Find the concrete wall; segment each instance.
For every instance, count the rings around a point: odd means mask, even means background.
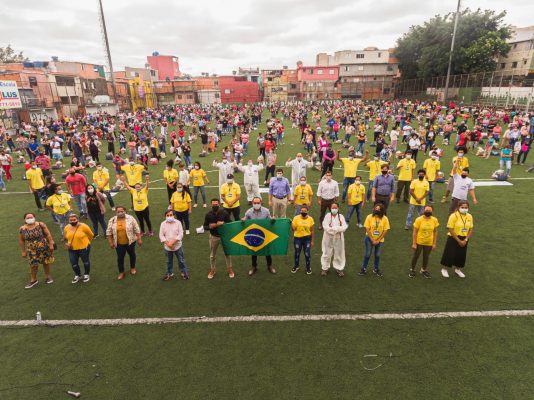
[[[339,67],[339,74],[341,77],[348,76],[379,76],[386,75],[395,76],[398,72],[398,64],[389,64],[341,64]]]

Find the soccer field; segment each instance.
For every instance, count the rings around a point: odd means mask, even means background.
[[[65,397],[65,390],[80,392],[86,399],[170,399],[209,398],[404,399],[429,397],[439,399],[529,399],[534,391],[534,361],[531,354],[534,317],[485,317],[479,318],[413,320],[357,321],[229,322],[225,323],[78,327],[0,327],[3,368],[0,380],[0,399],[53,399]],[[408,278],[411,255],[411,232],[404,231],[407,204],[392,204],[388,213],[392,228],[385,241],[381,261],[384,278],[357,275],[362,260],[364,231],[355,227],[354,218],[345,236],[347,265],[345,278],[320,276],[321,234],[318,230],[312,254],[312,275],[289,273],[293,260],[292,245],[287,256],[273,258],[278,275],[268,274],[263,258],[259,259],[259,273],[249,278],[250,257],[234,257],[235,280],[231,280],[224,274],[224,260],[220,251],[216,278],[208,281],[209,259],[208,236],[192,234],[184,238],[184,250],[191,280],[161,281],[166,266],[162,246],[157,237],[147,238],[138,252],[138,274],[117,282],[116,256],[102,237],[95,239],[91,250],[92,270],[90,283],[71,285],[72,272],[65,249],[59,248],[53,268],[54,285],[40,284],[30,290],[22,289],[28,278],[27,261],[20,257],[17,235],[24,211],[35,211],[33,197],[28,192],[20,163],[13,168],[14,181],[8,184],[8,193],[0,195],[1,241],[3,278],[0,282],[0,320],[29,320],[40,310],[44,320],[218,316],[352,314],[534,309],[534,274],[532,265],[534,176],[513,165],[511,186],[485,186],[476,188],[479,205],[469,207],[476,224],[469,248],[464,280],[453,275],[447,281],[439,273],[439,260],[445,241],[445,229],[448,205],[435,202],[435,215],[440,221],[438,247],[431,257],[430,270],[433,279]],[[157,229],[167,204],[167,195],[162,178],[163,165],[149,167],[151,183],[149,197],[152,223]],[[279,166],[302,149],[299,132],[286,121],[285,143],[277,150]],[[484,160],[468,154],[472,179],[489,179],[498,166],[498,156]],[[214,155],[198,159],[200,144],[193,144],[193,161],[200,160],[213,185],[217,185],[218,173],[211,165]],[[47,224],[59,243],[59,228],[52,223],[48,212],[36,215]],[[193,208],[192,227],[201,226],[206,209]],[[449,145],[442,160],[442,171],[450,170],[453,151]],[[131,205],[127,192],[120,192],[114,199],[117,204]],[[308,170],[308,182],[317,183],[320,172]],[[446,187],[436,184],[435,198],[439,201]],[[341,183],[344,171],[336,168],[333,178]],[[208,199],[217,196],[217,187],[208,189]],[[310,213],[318,222],[318,208],[315,203]],[[255,161],[259,152],[251,145],[250,156]],[[368,172],[360,167],[360,173],[367,181]],[[243,175],[236,174],[236,181],[242,185]],[[372,209],[366,204],[363,217]],[[418,169],[425,159],[420,153]],[[230,141],[226,136],[219,150]],[[243,202],[241,214],[248,208]]]

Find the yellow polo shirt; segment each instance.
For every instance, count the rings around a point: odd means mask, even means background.
[[[429,158],[424,161],[423,167],[425,170],[428,181],[433,182],[435,181],[437,172],[439,171],[441,167],[440,165],[440,161]]]
[[[417,229],[416,244],[424,246],[432,246],[434,241],[435,229],[440,226],[437,217],[432,216],[428,218],[424,216],[419,216],[421,217],[416,218],[413,225],[414,229]]]
[[[188,211],[189,209],[189,204],[191,203],[191,199],[190,195],[186,192],[185,191],[180,193],[175,191],[171,197],[170,202],[172,204],[173,208],[174,211],[181,212]]]
[[[293,218],[292,222],[292,226],[294,230],[294,237],[297,238],[301,237],[310,236],[312,233],[314,225],[314,221],[311,216],[307,216],[307,218],[304,218],[300,215],[298,215]]]
[[[348,196],[348,204],[351,205],[356,205],[362,202],[364,198],[366,191],[365,187],[362,183],[358,184],[354,183],[348,187],[347,198]]]
[[[134,211],[142,211],[148,207],[149,206],[148,201],[148,191],[147,187],[143,187],[138,193],[136,189],[130,189],[130,192],[132,196],[133,200]]]
[[[132,167],[128,164],[125,165],[121,167],[121,169],[125,174],[128,184],[128,185],[133,186],[138,183],[142,183],[142,173],[144,169],[143,165],[135,164]]]
[[[178,179],[178,177],[179,175],[177,170],[173,168],[170,170],[165,169],[163,172],[163,176],[166,182],[166,183],[171,184],[175,183]]]
[[[97,189],[110,190],[109,182],[110,176],[110,175],[107,169],[102,169],[101,171],[97,170],[93,172],[93,182],[97,185]],[[107,180],[106,186],[102,184],[106,181]]]
[[[370,231],[372,240],[377,240],[380,236],[384,232],[390,229],[390,225],[389,220],[386,215],[380,218],[371,214],[366,217],[364,224],[365,228]],[[382,238],[380,242],[384,242],[384,238]]]
[[[365,165],[369,168],[369,181],[372,182],[376,176],[381,174],[381,166],[387,164],[387,162],[379,160],[374,160],[369,162]]]
[[[52,207],[55,214],[62,215],[66,214],[70,209],[71,211],[70,202],[71,198],[70,194],[66,193],[59,194],[55,194],[49,197],[46,202],[46,206]]]
[[[199,187],[200,186],[204,186],[205,184],[204,180],[206,176],[206,175],[203,169],[199,169],[199,170],[192,169],[190,172],[190,176],[192,183],[193,181],[193,186]]]
[[[414,192],[415,196],[420,197],[424,195],[430,188],[429,182],[425,179],[424,178],[421,182],[419,179],[416,179],[411,182],[410,186],[410,190],[414,190]],[[424,206],[426,203],[426,197],[419,203],[417,203],[413,196],[410,195],[410,204],[418,206]]]
[[[348,158],[340,158],[340,160],[343,164],[344,170],[344,177],[350,178],[354,178],[357,174],[357,169],[362,160],[363,159],[356,159],[351,160]]]
[[[411,181],[413,178],[413,172],[416,168],[416,164],[414,160],[412,159],[407,159],[405,158],[398,162],[397,168],[401,168],[399,170],[399,176],[398,180],[401,181]]]
[[[303,205],[309,205],[311,201],[311,196],[313,195],[313,191],[310,185],[309,184],[303,185],[305,186],[298,184],[294,191],[294,204],[302,206]]]
[[[239,200],[230,206],[226,201],[233,201],[241,194],[241,190],[239,185],[235,183],[230,184],[224,183],[221,188],[221,196],[224,200],[223,205],[224,208],[237,208],[240,204]]]
[[[26,178],[30,183],[30,185],[33,190],[37,190],[42,189],[45,185],[43,179],[43,174],[41,169],[40,168],[36,168],[36,169],[31,168],[26,171]]]
[[[448,220],[447,227],[449,229],[453,229],[455,233],[459,236],[466,236],[470,229],[474,227],[473,218],[471,214],[462,214],[457,211],[455,213],[451,214]],[[451,235],[449,232],[448,234],[450,237]]]
[[[463,169],[468,168],[469,168],[469,160],[465,156],[461,158],[458,163],[458,172],[460,173]],[[456,155],[452,160],[454,166],[454,163],[458,158]],[[454,172],[452,169],[450,175],[451,176],[455,175],[454,174]]]

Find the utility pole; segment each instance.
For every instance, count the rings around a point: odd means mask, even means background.
[[[101,27],[101,31],[103,39],[106,52],[106,56],[111,77],[113,96],[114,101],[118,106],[117,98],[117,94],[116,85],[113,68],[108,38],[103,8],[102,0],[97,0],[99,7],[99,14]]]
[[[457,9],[455,16],[451,45],[447,73],[444,94],[444,100],[445,104],[446,104],[448,97],[449,84],[451,71],[453,53],[458,22],[461,4],[461,0],[458,0]]]

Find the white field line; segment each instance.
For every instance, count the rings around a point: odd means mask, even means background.
[[[366,314],[347,314],[287,315],[257,315],[243,316],[209,317],[204,316],[175,318],[134,318],[100,319],[58,320],[0,320],[0,327],[35,326],[110,326],[133,325],[171,324],[194,323],[223,323],[246,322],[290,322],[313,321],[349,321],[372,320],[399,320],[465,318],[492,317],[513,317],[534,316],[534,310],[505,310],[483,311],[440,312],[430,313],[388,313]]]

